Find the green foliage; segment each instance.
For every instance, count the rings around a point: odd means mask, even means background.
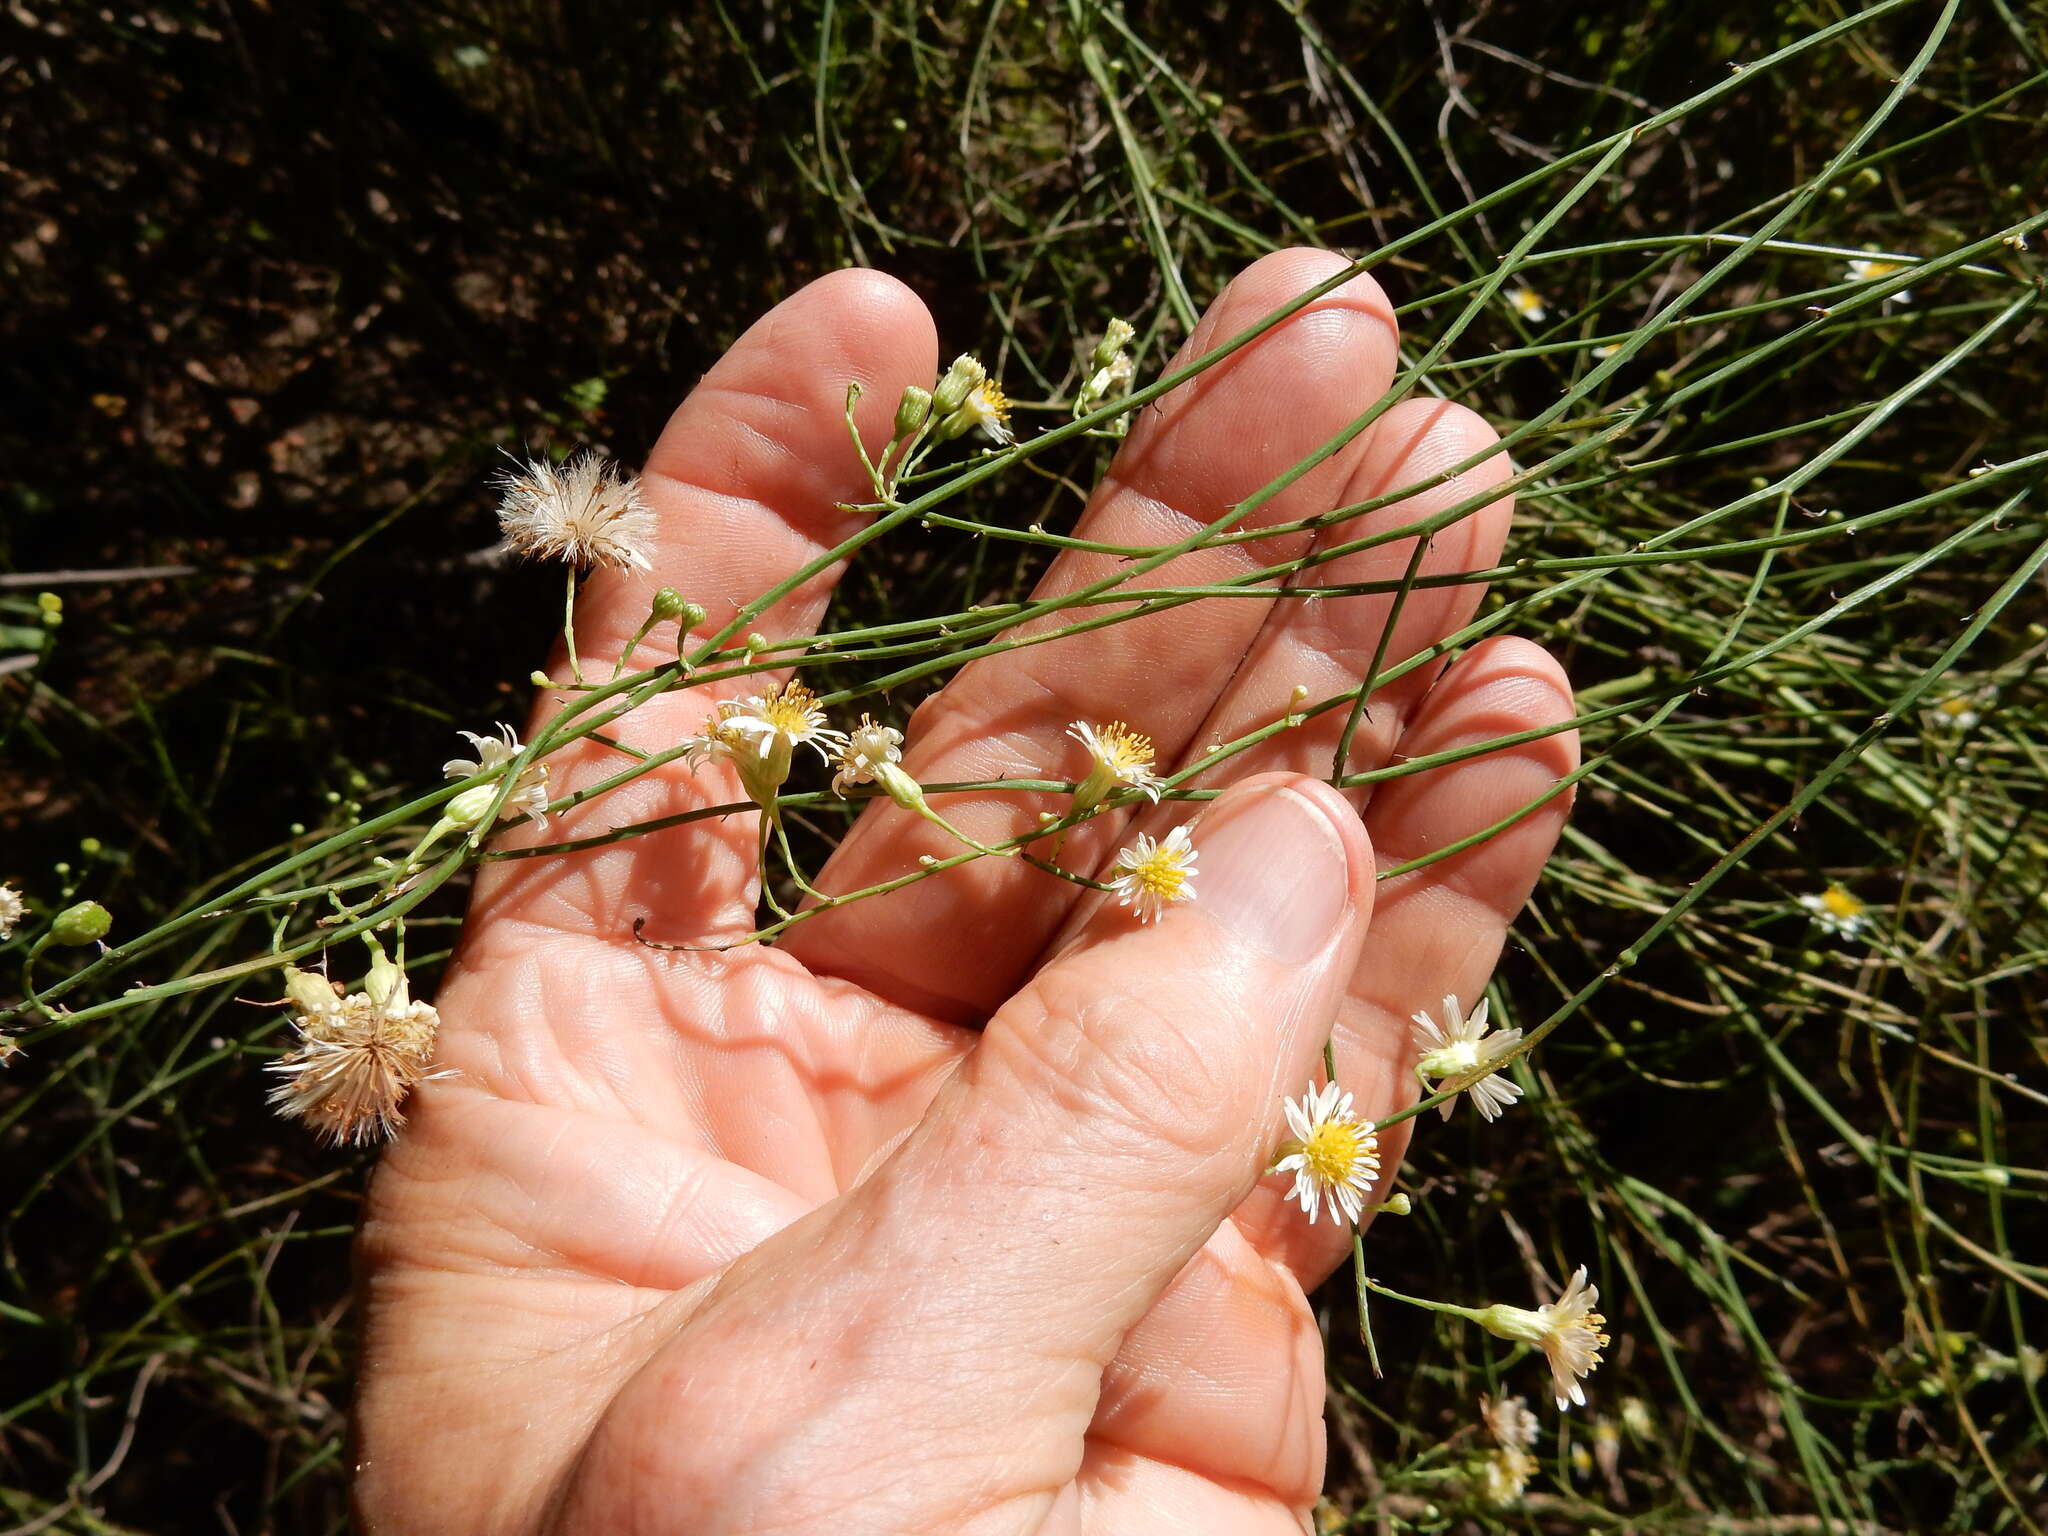
[[[1280,244],[1325,244],[1365,258],[1402,314],[1408,383],[1496,421],[1521,472],[1518,532],[1467,639],[1512,630],[1550,645],[1578,683],[1586,763],[1573,824],[1496,980],[1495,1013],[1539,1036],[1514,1113],[1422,1125],[1408,1168],[1416,1214],[1370,1230],[1370,1268],[1409,1293],[1528,1304],[1587,1261],[1616,1343],[1519,1506],[1481,1512],[1470,1472],[1480,1395],[1529,1390],[1531,1366],[1477,1330],[1376,1307],[1377,1379],[1343,1282],[1320,1295],[1332,1343],[1332,1529],[2038,1530],[2048,1435],[2042,1392],[2043,1017],[2034,975],[2048,946],[2042,610],[2044,57],[2008,6],[1647,7],[1571,16],[1516,0],[1473,16],[1327,5],[806,5],[665,17],[655,8],[480,4],[455,12],[361,2],[290,17],[177,6],[18,26],[12,77],[23,223],[4,252],[11,483],[0,582],[1,868],[31,899],[10,962],[71,902],[104,901],[129,937],[287,855],[309,886],[357,877],[362,853],[323,840],[369,816],[378,848],[406,846],[452,728],[508,714],[559,610],[555,582],[481,563],[494,451],[605,439],[631,459],[693,376],[759,311],[817,271],[858,259],[902,274],[1006,382],[1027,441],[1066,423],[1108,316],[1129,316],[1143,387],[1232,271]],[[362,1170],[264,1117],[259,1066],[277,1050],[276,977],[243,969],[297,919],[288,896],[201,926],[62,1000],[99,1016],[42,1035],[2,1078],[0,1513],[58,1531],[342,1528],[349,1362],[347,1248]],[[1076,429],[861,553],[832,621],[842,633],[1020,601],[1114,444]],[[964,624],[883,669],[899,712],[939,683],[978,637]],[[1870,907],[1860,936],[1827,939],[1797,902],[1836,881]],[[460,905],[451,887],[410,918],[421,988]],[[815,680],[857,699],[877,677],[845,659]],[[1868,251],[1912,265],[1852,277]]]

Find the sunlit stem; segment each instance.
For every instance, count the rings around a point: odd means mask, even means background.
[[[778,802],[774,802],[764,809],[764,814],[771,825],[786,866],[795,884],[806,894],[821,900],[827,899],[826,894],[815,887],[808,881],[791,848]]]
[[[977,841],[956,827],[928,805],[921,805],[917,808],[920,815],[961,843],[983,854],[996,857],[1015,857],[1019,850],[1015,848],[994,848]]]
[[[584,679],[580,666],[576,645],[574,626],[574,617],[578,580],[577,569],[572,565],[567,572],[563,633],[573,681],[578,685],[584,684]]]
[[[776,900],[769,875],[768,854],[772,830],[780,827],[780,817],[770,807],[761,813],[757,846],[757,865],[762,899],[776,916],[786,922],[794,916]]]

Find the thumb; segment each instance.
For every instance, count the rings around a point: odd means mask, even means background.
[[[1196,856],[1194,899],[1168,907],[1150,924],[1108,898],[1098,902],[1068,946],[990,1020],[981,1044],[942,1093],[884,1178],[916,1183],[936,1225],[957,1242],[967,1233],[1004,1267],[1019,1292],[1046,1298],[1020,1343],[1031,1345],[1030,1328],[1050,1330],[1076,1355],[1107,1363],[1125,1333],[1252,1188],[1284,1130],[1280,1101],[1313,1077],[1367,928],[1374,862],[1357,813],[1330,787],[1299,775],[1270,774],[1234,786],[1189,828]],[[1002,1318],[980,1320],[1000,1337]]]
[[[1265,775],[1231,788],[1193,826],[1197,895],[1141,925],[1128,907],[1100,903],[1072,943],[992,1018],[981,1041],[908,1137],[862,1183],[737,1259],[641,1386],[653,1405],[688,1397],[715,1402],[724,1379],[744,1399],[768,1390],[774,1413],[738,1415],[668,1452],[675,1491],[717,1488],[760,1509],[863,1510],[864,1529],[1032,1530],[1079,1468],[1104,1369],[1128,1331],[1254,1185],[1282,1130],[1281,1098],[1311,1078],[1362,941],[1374,878],[1369,846],[1358,817],[1333,789],[1298,775]],[[917,1477],[876,1480],[893,1447],[916,1447]]]

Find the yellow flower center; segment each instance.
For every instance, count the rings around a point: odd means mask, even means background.
[[[761,717],[778,732],[793,739],[802,739],[815,728],[817,716],[816,695],[802,684],[792,683],[770,691],[764,698]]]
[[[1136,771],[1149,771],[1154,755],[1153,744],[1148,736],[1131,729],[1120,721],[1110,723],[1096,734],[1105,765],[1120,778]]]
[[[1861,275],[1866,279],[1881,279],[1904,269],[1905,264],[1880,260],[1866,260],[1861,263]]]
[[[1866,904],[1840,886],[1831,885],[1821,895],[1821,904],[1835,917],[1846,920],[1862,915],[1866,909]]]
[[[994,381],[990,380],[978,385],[969,397],[977,416],[1000,422],[1008,421],[1010,413],[1010,405],[1004,393]]]
[[[1540,297],[1531,289],[1524,287],[1513,291],[1510,296],[1511,305],[1520,313],[1526,316],[1531,315],[1543,306]]]
[[[1305,1163],[1315,1179],[1326,1186],[1348,1183],[1359,1164],[1366,1139],[1356,1121],[1346,1119],[1326,1122],[1315,1127],[1302,1146]]]
[[[1162,844],[1131,866],[1130,875],[1145,892],[1162,901],[1181,900],[1188,886],[1188,875],[1180,855]]]
[[[1970,700],[1962,696],[1956,696],[1943,700],[1937,707],[1939,712],[1951,718],[1957,718],[1969,712],[1971,708]]]

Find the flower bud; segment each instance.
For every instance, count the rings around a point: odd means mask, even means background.
[[[1118,353],[1133,339],[1135,332],[1131,325],[1120,318],[1112,318],[1108,323],[1105,333],[1093,351],[1092,360],[1096,368],[1105,368],[1113,363]]]
[[[499,785],[494,782],[477,785],[459,794],[449,801],[444,810],[444,819],[455,826],[466,828],[475,826],[487,815],[499,789]]]
[[[1398,1216],[1406,1216],[1412,1213],[1413,1206],[1411,1198],[1406,1192],[1399,1192],[1380,1204],[1379,1209],[1382,1213]]]
[[[942,417],[949,416],[958,411],[972,390],[987,378],[986,371],[980,361],[971,355],[963,354],[956,359],[938,383],[932,395],[931,406],[934,413]]]
[[[914,385],[906,387],[899,402],[893,425],[894,437],[900,439],[910,436],[926,423],[931,413],[933,397],[931,392]]]
[[[63,600],[58,594],[46,591],[38,594],[37,603],[41,623],[47,628],[56,628],[63,622]]]
[[[80,946],[100,941],[111,929],[111,916],[107,909],[96,902],[88,901],[75,904],[58,915],[53,922],[49,935],[50,943],[66,946]]]
[[[675,588],[664,586],[654,596],[651,603],[650,616],[653,622],[659,623],[677,618],[690,606]]]

